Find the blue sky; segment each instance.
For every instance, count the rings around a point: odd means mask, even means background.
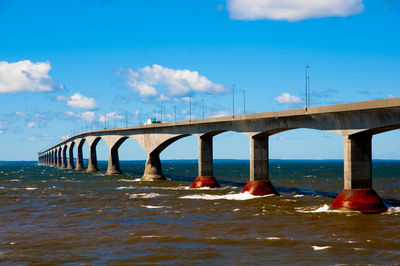
[[[36,160],[36,153],[80,130],[103,128],[105,114],[108,127],[125,126],[127,115],[128,125],[138,125],[140,121],[153,116],[159,117],[162,102],[164,122],[173,121],[175,105],[177,109],[177,120],[187,120],[189,115],[189,96],[193,100],[192,118],[202,118],[202,100],[204,101],[206,117],[232,114],[232,84],[235,84],[235,113],[243,113],[243,90],[246,96],[246,113],[251,113],[304,107],[304,66],[310,65],[311,102],[313,106],[396,97],[400,97],[400,4],[393,0],[334,0],[330,1],[292,0],[228,0],[224,1],[186,0],[137,0],[38,1],[0,0],[0,147],[0,160]],[[300,129],[278,134],[272,137],[270,148],[271,158],[343,158],[342,136],[312,130]],[[232,131],[215,137],[214,158],[229,158],[248,159],[248,138]],[[400,159],[400,132],[396,130],[375,136],[373,140],[373,157]],[[162,158],[197,158],[197,141],[195,137],[188,137],[175,143],[162,153]],[[132,139],[120,147],[120,159],[145,159],[145,153]],[[107,146],[100,142],[98,158],[108,159]]]

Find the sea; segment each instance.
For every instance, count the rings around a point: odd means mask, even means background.
[[[122,176],[104,176],[108,162],[99,161],[100,173],[90,173],[39,165],[35,162],[0,162],[0,264],[28,265],[105,265],[137,264],[152,265],[278,265],[282,264],[315,265],[365,264],[382,265],[400,265],[400,161],[378,160],[373,162],[373,186],[388,207],[388,211],[380,214],[362,214],[358,212],[331,210],[329,206],[343,187],[343,162],[334,160],[270,160],[270,179],[281,195],[258,197],[239,192],[248,180],[249,162],[245,160],[214,160],[214,174],[222,187],[217,189],[189,189],[197,174],[197,160],[162,161],[166,181],[150,182],[139,181],[144,169],[144,161],[121,161]]]

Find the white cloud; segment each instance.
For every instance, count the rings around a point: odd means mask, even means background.
[[[33,136],[27,138],[28,141],[53,141],[55,138],[53,136],[49,136],[45,134],[41,135],[37,135]]]
[[[35,112],[36,111],[29,108],[28,108],[26,113],[20,111],[16,111],[15,114],[18,118],[22,118],[25,122],[27,127],[30,128],[36,128],[43,127],[47,124],[49,119],[51,119],[51,115],[47,112],[43,113]]]
[[[392,94],[388,94],[387,97],[388,98],[394,98],[397,97]]]
[[[30,122],[28,123],[27,124],[28,128],[37,128],[38,126],[39,125],[35,122]]]
[[[94,122],[95,120],[95,113],[91,111],[87,111],[82,113],[76,113],[69,111],[68,111],[64,113],[68,118],[73,118],[79,121],[90,122]]]
[[[200,75],[197,71],[174,69],[168,68],[155,64],[152,66],[146,66],[135,71],[131,69],[128,69],[127,82],[128,86],[133,90],[139,93],[142,99],[156,99],[160,97],[164,98],[168,96],[186,96],[193,92],[198,92],[212,94],[221,94],[230,91],[225,86],[214,83],[205,77]],[[163,95],[158,89],[162,88],[165,90],[166,95]]]
[[[302,101],[299,97],[292,95],[288,93],[283,93],[279,96],[274,98],[274,101],[280,104],[294,105],[302,103]]]
[[[67,105],[74,108],[88,109],[89,110],[97,109],[98,107],[94,98],[91,97],[91,98],[86,97],[80,93],[75,93],[69,98],[68,98],[64,96],[57,96],[56,99],[60,101],[66,101]]]
[[[54,81],[48,74],[51,69],[51,66],[49,62],[42,62],[34,63],[28,60],[25,60],[13,63],[9,63],[5,61],[0,61],[0,93],[16,93],[25,91],[36,92],[45,92],[52,91],[55,85]]]
[[[330,17],[334,16],[343,17],[359,13],[364,10],[363,0],[228,0],[227,5],[231,18],[241,20],[254,20],[265,19],[276,20],[297,21],[314,18]]]
[[[105,115],[101,115],[99,119],[99,122],[105,122],[105,119],[107,119],[107,122],[112,121],[118,120],[122,120],[126,118],[125,117],[121,115],[119,115],[115,112],[110,112]]]
[[[218,111],[216,111],[212,117],[214,118],[215,117],[220,117],[232,115],[233,114],[226,112],[228,111],[222,110]]]

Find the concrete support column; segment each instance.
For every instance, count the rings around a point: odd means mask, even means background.
[[[97,137],[86,137],[85,140],[87,141],[89,148],[89,155],[88,166],[86,171],[89,172],[98,172],[98,167],[97,158],[96,147],[101,138]]]
[[[360,136],[344,136],[344,189],[354,189],[363,188],[368,189],[372,188],[372,149],[371,145],[372,135],[362,135]]]
[[[198,141],[199,154],[198,165],[198,176],[192,184],[190,188],[210,187],[213,188],[220,186],[216,180],[213,175],[213,135],[202,135],[204,136],[199,136]]]
[[[65,147],[62,147],[62,163],[61,167],[63,168],[67,168],[67,146],[63,146]]]
[[[75,168],[74,159],[74,142],[73,142],[69,145],[68,146],[68,164],[67,168],[69,169],[73,169]]]
[[[266,136],[264,137],[250,137],[250,175],[249,177],[250,181],[264,180],[267,181],[269,180],[269,150],[268,143],[270,137]]]
[[[58,156],[57,167],[61,168],[62,166],[62,148],[60,148],[57,150]]]
[[[117,175],[122,173],[120,167],[118,152],[118,147],[115,147],[115,146],[110,149],[110,153],[109,157],[108,166],[107,170],[106,175]]]
[[[363,213],[375,213],[387,211],[387,208],[380,197],[378,195],[372,188],[372,137],[370,134],[362,133],[363,134],[345,135],[344,138],[344,188],[332,204],[332,208],[337,209],[342,208],[359,211]]]
[[[85,140],[82,140],[78,142],[77,147],[77,156],[75,170],[84,170],[83,155],[82,149],[84,141]]]
[[[249,181],[246,185],[241,192],[248,192],[256,196],[262,196],[271,194],[280,195],[269,180],[269,142],[269,135],[263,135],[261,136],[250,136],[250,170]]]
[[[58,154],[57,150],[54,150],[54,162],[53,164],[56,168],[58,165]]]
[[[161,180],[165,179],[163,175],[162,170],[161,163],[158,151],[154,151],[150,153],[149,153],[146,161],[144,174],[143,175],[141,179],[143,181],[152,181]]]

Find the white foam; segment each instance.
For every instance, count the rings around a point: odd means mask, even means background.
[[[310,210],[310,208],[305,208],[301,207],[299,208],[295,208],[297,212],[306,213],[322,213],[326,212],[343,213],[347,213],[352,212],[354,211],[344,210],[339,210],[341,209],[335,210],[331,209],[327,204],[322,205],[324,206],[318,208],[314,210]]]
[[[236,212],[240,210],[241,209],[237,208],[232,210],[234,211],[235,212]]]
[[[317,251],[327,249],[332,247],[330,246],[310,246],[314,249],[313,250]]]
[[[23,180],[17,179],[12,179],[8,181],[12,182],[20,182]]]
[[[129,197],[129,198],[133,199],[138,198],[155,198],[161,196],[161,194],[155,193],[138,193],[134,194],[130,194]]]
[[[170,208],[172,207],[162,206],[157,206],[147,205],[149,206],[142,205],[142,207],[150,209],[155,209],[166,208]]]
[[[126,187],[124,186],[120,186],[122,187],[117,187],[116,190],[121,190],[130,189],[134,189],[137,187],[130,186]]]
[[[124,182],[139,182],[142,180],[139,178],[135,179],[120,179],[117,181]]]
[[[260,198],[268,196],[272,196],[271,195],[261,196],[255,196],[251,194],[248,192],[243,192],[245,193],[240,193],[221,195],[199,194],[190,195],[179,197],[182,199],[193,199],[212,200],[219,200],[223,199],[228,200],[247,200],[251,199]]]
[[[276,237],[269,237],[263,238],[259,237],[255,239],[262,240],[279,240],[282,238]]]
[[[38,188],[34,187],[26,187],[23,189],[30,190],[35,190]]]
[[[0,187],[0,189],[5,189],[5,187]]]
[[[146,236],[141,236],[141,238],[163,238],[164,236],[153,235],[150,235]]]
[[[394,207],[388,206],[388,210],[384,213],[382,214],[393,214],[400,213],[400,207]]]
[[[294,195],[293,197],[304,197],[304,195],[300,194],[296,194],[298,195]]]

